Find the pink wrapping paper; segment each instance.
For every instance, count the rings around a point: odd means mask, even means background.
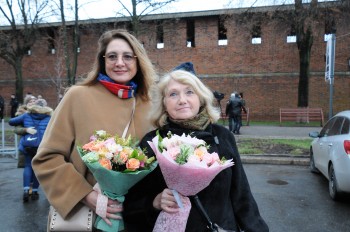
[[[216,162],[209,167],[208,167],[206,163],[200,163],[192,164],[188,163],[181,165],[177,163],[168,155],[166,150],[164,149],[162,154],[158,149],[158,136],[154,137],[151,142],[148,142],[155,154],[162,173],[168,188],[178,192],[184,196],[191,196],[196,194],[208,186],[217,174],[223,170],[234,165],[233,160],[227,160],[223,165]],[[191,208],[191,204],[188,198],[185,197],[183,207],[181,207],[181,202],[177,201],[180,208],[179,213],[170,214],[162,210],[157,219],[153,232],[161,232],[165,231],[170,232],[183,232],[185,231],[188,218]]]
[[[187,164],[181,165],[177,164],[172,158],[167,155],[165,149],[162,154],[158,149],[158,137],[156,136],[149,144],[155,153],[161,170],[168,188],[173,189],[177,191],[184,196],[192,196],[196,194],[208,186],[218,173],[225,169],[234,165],[233,160],[228,160],[222,165],[216,163],[209,167],[203,166],[196,166]]]
[[[178,213],[170,214],[163,211],[162,211],[158,217],[154,229],[153,227],[153,232],[180,232],[185,231],[186,226],[189,214],[191,207],[191,203],[189,199],[188,198],[184,198],[183,206],[184,206]]]

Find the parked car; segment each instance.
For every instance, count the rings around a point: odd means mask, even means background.
[[[314,138],[310,147],[310,170],[315,173],[320,172],[329,180],[329,191],[330,197],[334,200],[338,200],[343,193],[350,193],[350,110],[340,112],[330,119],[321,130],[320,132],[313,132],[309,133],[309,136]]]

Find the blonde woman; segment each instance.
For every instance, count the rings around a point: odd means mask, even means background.
[[[250,189],[248,181],[240,159],[234,136],[228,129],[215,123],[219,118],[220,110],[214,107],[214,97],[212,91],[204,85],[194,73],[181,70],[175,70],[164,76],[157,85],[153,97],[154,103],[152,123],[159,128],[149,133],[142,139],[140,146],[146,149],[151,156],[155,154],[148,144],[158,133],[164,138],[170,132],[181,136],[184,133],[205,141],[210,146],[209,153],[215,152],[228,160],[232,158],[235,165],[220,172],[206,188],[199,192],[198,196],[211,220],[216,223],[227,231],[236,231],[265,232],[270,230],[260,215],[258,207]],[[171,214],[179,212],[174,195],[167,187],[159,167],[157,167],[151,174],[133,188],[126,197],[124,217],[129,232],[138,231],[148,232],[152,230],[158,215],[162,211]],[[185,231],[191,232],[198,231],[208,231],[207,222],[190,198],[192,205],[187,222]],[[145,218],[143,222],[138,221]]]

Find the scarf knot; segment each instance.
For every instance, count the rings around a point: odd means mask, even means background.
[[[97,79],[101,84],[105,86],[108,90],[122,99],[126,99],[135,97],[137,88],[137,84],[135,82],[131,81],[130,82],[128,85],[124,85],[118,84],[113,80],[109,77],[105,75],[100,73]]]
[[[176,120],[169,117],[168,118],[169,121],[174,123],[184,128],[194,130],[205,130],[211,122],[210,119],[209,114],[208,114],[206,109],[205,108],[201,108],[198,114],[193,117],[189,119],[181,120]]]

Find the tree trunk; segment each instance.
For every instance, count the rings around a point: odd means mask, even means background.
[[[64,50],[64,54],[66,70],[66,74],[67,78],[68,86],[71,86],[72,82],[71,77],[70,65],[70,61],[68,49],[68,44],[67,31],[66,22],[65,20],[63,0],[60,0],[60,4],[62,25],[63,45],[64,44],[63,48]]]
[[[302,38],[303,38],[298,45],[299,51],[300,68],[298,90],[298,107],[308,107],[308,101],[310,70],[310,63],[311,49],[313,42],[312,30],[309,26],[308,28]]]
[[[23,103],[23,85],[22,68],[22,59],[17,57],[15,65],[17,67],[14,67],[16,71],[16,77],[15,86],[16,92],[15,94],[17,98],[20,103]]]
[[[132,22],[132,29],[135,36],[138,37],[139,33],[139,24],[138,26],[139,21],[137,13],[137,9],[136,8],[137,4],[136,0],[132,0],[132,14],[131,18]]]
[[[72,85],[76,84],[75,83],[77,69],[78,59],[78,52],[77,50],[79,46],[79,40],[78,42],[79,36],[79,28],[78,19],[79,21],[78,12],[78,0],[75,0],[75,19],[73,41],[73,63],[71,73],[72,77],[71,78]]]
[[[298,107],[308,107],[308,96],[309,76],[309,68],[310,52],[306,50],[299,50],[300,68],[299,76],[298,93]]]

